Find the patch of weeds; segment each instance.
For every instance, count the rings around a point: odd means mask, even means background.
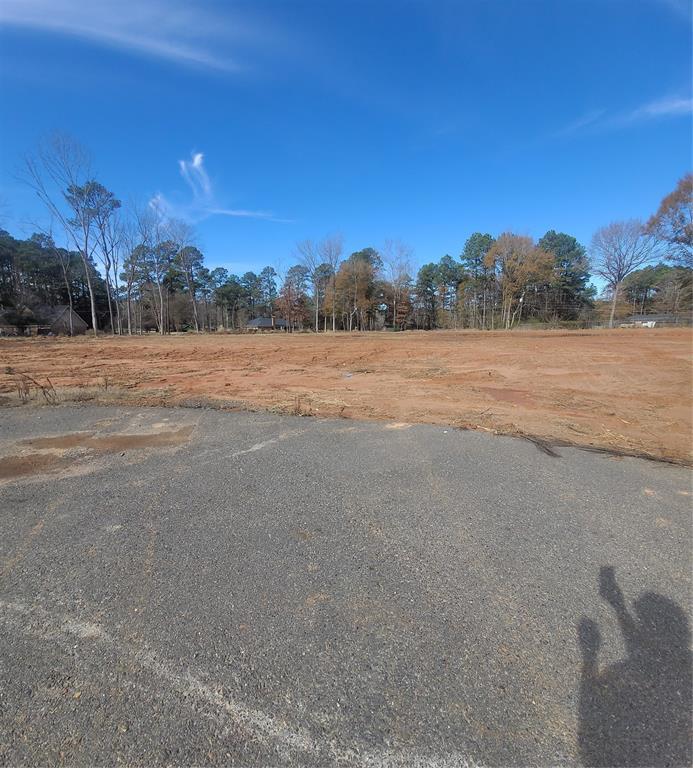
[[[48,405],[57,405],[59,400],[57,392],[54,386],[47,376],[44,384],[26,373],[15,371],[11,366],[5,368],[5,373],[13,377],[19,400],[24,404],[28,403],[31,398],[32,387],[41,394]]]
[[[67,395],[68,399],[69,399],[75,402],[86,402],[94,400],[96,396],[94,392],[86,387],[86,385],[80,384],[77,388],[75,392]]]
[[[295,399],[294,404],[290,412],[291,415],[309,417],[314,415],[310,403],[307,407],[307,410],[305,410],[302,404],[302,399],[300,395],[297,395]]]

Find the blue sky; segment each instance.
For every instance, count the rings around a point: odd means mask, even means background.
[[[4,0],[0,6],[0,194],[4,200],[4,226],[17,235],[32,231],[28,223],[45,217],[33,195],[14,179],[21,157],[52,129],[70,133],[90,148],[99,179],[122,199],[145,202],[158,195],[174,214],[193,220],[208,263],[239,273],[270,264],[286,270],[296,241],[341,231],[347,252],[396,238],[412,246],[416,264],[458,254],[472,231],[513,231],[538,237],[551,228],[573,234],[587,246],[595,228],[617,219],[649,216],[691,164],[691,8],[686,0],[519,0],[397,1],[229,2]]]

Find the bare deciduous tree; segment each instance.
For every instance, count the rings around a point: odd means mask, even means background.
[[[124,219],[117,217],[114,226],[114,246],[112,254],[112,260],[113,282],[116,308],[117,320],[118,334],[122,336],[123,328],[121,309],[121,296],[119,280],[120,267],[129,253],[126,232],[127,227]]]
[[[313,287],[314,301],[314,329],[316,333],[319,331],[319,298],[320,284],[318,276],[318,268],[321,262],[320,249],[312,240],[306,239],[296,244],[296,251],[302,265],[306,267]]]
[[[145,281],[150,284],[152,298],[155,310],[155,316],[158,332],[162,335],[166,334],[165,300],[164,302],[163,286],[169,266],[168,251],[169,244],[165,239],[165,217],[163,209],[157,200],[153,200],[146,206],[135,211],[135,216],[141,244],[141,266],[144,273]]]
[[[132,335],[134,324],[133,319],[133,292],[138,279],[141,275],[138,256],[141,249],[139,245],[139,233],[136,223],[136,215],[135,219],[128,217],[121,229],[121,234],[119,241],[122,251],[123,271],[120,277],[123,281],[125,291],[126,313],[127,329],[128,335]]]
[[[321,261],[329,265],[332,274],[331,285],[332,332],[336,332],[336,278],[343,251],[343,238],[341,234],[334,234],[326,236],[319,244],[318,249]]]
[[[413,252],[410,247],[398,240],[386,240],[383,252],[383,262],[385,266],[387,278],[392,288],[393,310],[393,327],[397,328],[399,324],[398,317],[398,308],[401,304],[403,296],[411,281],[412,268],[411,261]]]
[[[60,223],[74,244],[82,259],[90,301],[93,333],[97,334],[98,326],[95,297],[91,271],[91,259],[96,243],[93,231],[94,218],[93,193],[89,157],[85,149],[70,137],[60,134],[56,134],[41,143],[35,155],[26,156],[20,177],[37,195],[47,209],[50,215]]]
[[[598,230],[593,236],[591,249],[595,272],[604,279],[612,293],[612,303],[608,327],[613,328],[614,318],[619,291],[622,281],[630,274],[654,259],[656,255],[656,239],[645,230],[640,220],[633,219],[621,222],[614,222]]]
[[[117,289],[117,267],[120,230],[120,225],[116,215],[121,204],[110,191],[98,183],[94,181],[92,194],[93,206],[93,219],[98,247],[97,252],[104,269],[111,333],[116,334],[116,325],[113,314],[113,286],[115,289],[116,316],[118,329],[120,328],[120,320]],[[113,270],[115,274],[113,284],[110,276]]]

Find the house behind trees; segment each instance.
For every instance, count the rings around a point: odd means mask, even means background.
[[[56,335],[80,335],[85,333],[89,327],[87,322],[76,312],[67,305],[59,305],[54,307],[41,307],[35,311],[40,327],[47,329],[46,332]]]
[[[0,335],[8,336],[63,335],[80,335],[85,333],[89,327],[86,321],[66,304],[52,307],[46,306],[39,307],[34,310],[19,311],[11,309],[0,312]]]
[[[255,332],[262,331],[286,331],[288,327],[288,323],[285,320],[273,317],[259,317],[249,321],[246,326],[247,330]]]

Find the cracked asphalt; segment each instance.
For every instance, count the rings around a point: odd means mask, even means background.
[[[7,765],[471,766],[486,765],[690,765],[691,761],[691,471],[686,468],[559,447],[554,458],[527,441],[441,427],[198,410],[60,406],[0,410],[0,651],[0,764]]]

